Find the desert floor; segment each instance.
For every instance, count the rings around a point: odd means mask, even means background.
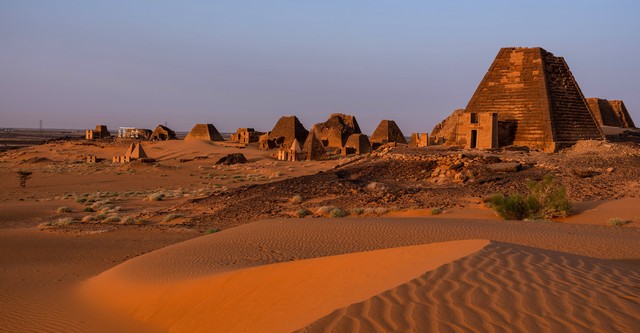
[[[347,157],[318,162],[287,163],[274,161],[269,152],[214,143],[174,141],[142,144],[149,155],[159,160],[157,164],[88,164],[81,162],[86,153],[110,160],[113,155],[122,154],[129,143],[106,144],[78,142],[57,142],[8,152],[0,155],[0,233],[0,332],[284,332],[297,331],[322,332],[464,332],[473,331],[492,332],[515,331],[540,332],[639,332],[640,320],[640,199],[629,197],[575,203],[576,215],[553,222],[505,221],[471,197],[466,205],[448,208],[436,216],[428,209],[400,209],[377,217],[317,218],[278,218],[252,221],[208,235],[180,215],[166,220],[166,213],[190,200],[242,186],[265,184],[321,172],[352,161]],[[110,212],[123,222],[91,224],[90,228],[45,228],[41,225],[63,218],[79,219],[99,212],[84,212],[88,206],[84,200],[110,201]],[[215,161],[224,154],[241,152],[252,162],[244,165],[214,166]],[[14,172],[23,169],[35,172],[25,188],[18,187]],[[606,226],[612,216],[634,221],[623,227]],[[148,199],[162,191],[162,200]],[[56,212],[62,206],[69,207],[71,212]]]

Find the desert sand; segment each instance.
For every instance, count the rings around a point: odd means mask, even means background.
[[[135,248],[149,247],[153,243],[132,245],[115,250],[103,245],[120,239],[145,238],[127,231],[92,235],[102,249],[66,258],[65,248],[41,259],[46,275],[20,287],[3,291],[7,311],[2,311],[5,330],[37,330],[42,327],[65,332],[107,331],[114,327],[121,331],[211,331],[210,327],[224,327],[224,331],[253,330],[283,332],[294,330],[343,332],[348,331],[520,331],[633,332],[638,330],[640,267],[637,258],[640,248],[640,229],[552,223],[430,218],[346,219],[294,219],[259,221],[165,247],[119,263]],[[38,270],[38,265],[30,265],[44,248],[61,248],[46,238],[61,237],[65,245],[88,250],[92,238],[32,232],[33,244],[12,256],[13,267]],[[51,269],[68,277],[65,283],[54,282]],[[67,261],[68,265],[51,268],[56,261]],[[6,230],[6,239],[18,239],[16,235]]]
[[[625,178],[622,173],[604,173],[595,180],[571,177],[570,169],[561,175],[576,186],[571,193],[580,198],[602,198],[574,202],[575,215],[544,222],[503,220],[475,196],[444,183],[428,190],[444,192],[441,199],[426,191],[424,198],[442,202],[459,201],[434,213],[433,207],[414,203],[376,215],[352,215],[346,218],[283,218],[302,208],[311,209],[328,204],[348,204],[339,192],[383,203],[397,195],[396,204],[418,200],[411,187],[426,164],[415,163],[406,172],[403,162],[370,159],[382,166],[380,175],[371,174],[378,164],[368,165],[367,159],[345,158],[295,163],[276,162],[269,152],[221,143],[197,141],[143,142],[144,148],[158,163],[88,164],[81,161],[87,153],[106,159],[123,152],[129,143],[62,141],[7,152],[0,155],[0,176],[11,181],[0,184],[0,332],[211,332],[291,332],[408,332],[518,331],[535,332],[635,332],[640,330],[640,229],[638,225],[640,206],[633,183],[624,189],[626,196],[616,188]],[[88,200],[106,203],[121,222],[79,221],[100,212],[88,212]],[[213,164],[219,157],[241,151],[250,161],[246,164],[225,166]],[[545,171],[547,167],[532,167],[520,173],[500,176],[515,183]],[[14,172],[22,168],[35,172],[25,189],[18,187]],[[225,215],[232,224],[213,218],[216,200],[229,202]],[[59,218],[71,218],[76,222],[66,227],[41,227]],[[632,221],[623,227],[606,226],[612,216]],[[269,219],[260,221],[258,209],[269,200],[275,202],[266,208]],[[490,182],[476,187],[486,193],[500,188]],[[303,203],[291,203],[293,194],[303,194]],[[205,236],[204,231],[222,225],[221,231]],[[593,189],[594,196],[585,196],[576,189]],[[61,206],[69,207],[71,212],[57,212]],[[162,200],[147,199],[161,192]],[[134,223],[124,223],[126,217],[135,217]],[[625,150],[617,155],[630,160]],[[371,190],[371,183],[384,184]]]

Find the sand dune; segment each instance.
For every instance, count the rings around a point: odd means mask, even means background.
[[[263,266],[223,273],[196,279],[175,280],[170,283],[152,283],[130,279],[117,268],[104,273],[88,282],[82,289],[88,298],[132,316],[136,319],[156,327],[178,332],[249,332],[257,329],[261,332],[287,332],[304,326],[340,307],[354,303],[411,280],[427,271],[474,252],[485,246],[489,242],[478,240],[468,240],[389,249],[318,258]],[[184,270],[179,266],[169,266],[165,269],[179,276]],[[143,263],[144,256],[137,263]]]
[[[640,272],[608,261],[505,243],[493,243],[474,254],[429,272],[410,282],[375,296],[365,301],[339,309],[308,326],[299,332],[468,332],[472,331],[495,332],[640,332],[639,301]]]
[[[311,324],[302,330],[315,331],[423,331],[450,332],[475,330],[490,331],[605,331],[634,332],[638,327],[640,273],[637,264],[604,259],[637,260],[640,252],[640,238],[637,228],[614,228],[554,223],[443,219],[314,219],[261,221],[171,246],[128,261],[88,282],[83,288],[83,293],[105,309],[111,309],[161,330],[180,331],[262,331],[287,332]],[[429,256],[415,257],[420,244],[480,238],[500,240],[475,253],[429,272]],[[442,258],[450,261],[465,254],[453,252]],[[446,251],[468,251],[460,248],[445,246]],[[349,287],[349,282],[357,282],[358,288]],[[370,278],[354,278],[363,273]]]

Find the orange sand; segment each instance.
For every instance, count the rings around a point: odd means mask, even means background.
[[[195,279],[185,279],[162,283],[154,283],[143,280],[130,280],[116,268],[104,273],[88,282],[83,288],[88,298],[116,309],[152,326],[175,332],[249,332],[257,329],[261,332],[287,332],[304,326],[340,307],[364,300],[383,291],[407,282],[427,271],[474,252],[485,246],[487,241],[470,240],[405,247],[333,256],[248,268]],[[178,274],[184,270],[179,265],[166,268]],[[145,263],[140,259],[136,264],[144,270]]]

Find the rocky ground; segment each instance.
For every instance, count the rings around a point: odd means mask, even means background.
[[[640,196],[640,146],[636,144],[584,141],[572,148],[553,154],[516,149],[493,151],[469,151],[450,148],[386,148],[367,155],[352,159],[329,171],[265,184],[248,186],[217,192],[205,198],[191,200],[170,209],[152,213],[162,215],[178,213],[189,217],[189,225],[200,229],[213,228],[224,229],[264,218],[295,217],[306,214],[315,215],[326,215],[332,207],[339,208],[351,215],[379,215],[393,210],[454,207],[468,204],[470,198],[480,203],[483,198],[496,193],[526,193],[526,179],[539,179],[551,173],[557,182],[565,186],[571,202],[579,202]]]

